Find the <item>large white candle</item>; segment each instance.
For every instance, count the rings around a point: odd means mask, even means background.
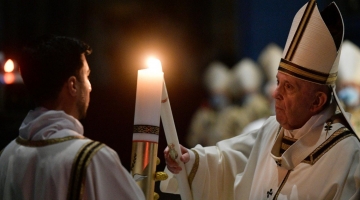
[[[161,100],[163,83],[163,73],[161,68],[154,67],[154,68],[143,69],[138,71],[137,87],[136,94],[135,112],[134,119],[134,125],[151,127],[152,126],[159,127],[160,125]],[[134,132],[133,137],[133,141],[143,141],[158,142],[158,134],[150,134],[139,131],[141,133]]]
[[[134,123],[133,138],[131,168],[131,173],[134,179],[142,190],[147,200],[153,200],[154,196],[156,163],[157,158],[160,121],[161,101],[163,82],[163,74],[161,66],[151,66],[147,69],[139,70],[138,73],[135,108]]]

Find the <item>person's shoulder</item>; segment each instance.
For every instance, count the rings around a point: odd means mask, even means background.
[[[345,127],[343,127],[336,131],[335,132],[328,140],[328,143],[332,143],[337,145],[332,145],[338,148],[338,151],[347,152],[347,153],[356,152],[360,155],[360,142],[359,138],[356,134],[356,133],[349,129]]]
[[[15,145],[16,145],[15,139],[13,140],[4,147],[5,148],[0,149],[0,158],[2,154],[6,154],[4,152],[8,149],[14,148],[12,147]]]
[[[273,124],[274,126],[274,124],[278,125],[278,123],[276,119],[276,117],[277,116],[273,115],[271,116],[270,116],[265,120],[264,125],[269,124]]]
[[[96,154],[93,156],[100,157],[103,159],[114,160],[118,160],[120,159],[116,151],[104,143],[97,141],[94,142],[98,143],[96,151]]]
[[[269,117],[265,120],[263,124],[260,128],[259,131],[263,132],[267,132],[272,131],[279,129],[280,125],[277,121],[276,118],[276,116],[271,116]]]
[[[280,125],[277,121],[275,116],[271,116],[266,119],[264,119],[263,124],[246,132],[242,132],[244,133],[237,135],[239,136],[232,137],[236,140],[238,140],[238,138],[250,138],[248,137],[254,138],[261,139],[259,138],[267,137],[271,138],[275,136],[276,133],[278,133],[280,126]],[[233,138],[231,138],[227,140],[231,140]]]

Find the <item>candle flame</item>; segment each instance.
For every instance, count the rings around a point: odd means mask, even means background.
[[[4,66],[4,71],[7,72],[12,72],[14,69],[14,62],[10,59],[8,59]]]
[[[159,59],[153,57],[149,57],[146,61],[146,63],[148,67],[148,69],[156,70],[158,71],[162,71],[162,67],[161,62]]]

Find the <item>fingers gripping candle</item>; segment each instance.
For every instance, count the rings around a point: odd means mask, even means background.
[[[132,145],[131,168],[131,173],[134,179],[145,194],[146,199],[150,200],[154,200],[154,195],[155,179],[159,132],[161,108],[161,99],[164,79],[161,64],[159,66],[155,63],[150,63],[149,68],[138,71],[136,97],[134,121],[133,141]]]

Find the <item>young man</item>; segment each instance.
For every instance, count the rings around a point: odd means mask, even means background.
[[[183,154],[180,159],[185,163],[186,170],[189,175],[189,181],[192,193],[194,199],[292,199],[360,199],[360,143],[337,98],[334,87],[336,78],[338,63],[344,31],[341,15],[335,3],[331,3],[325,10],[320,13],[314,0],[310,0],[306,5],[301,8],[295,16],[278,70],[277,77],[278,83],[274,94],[276,116],[269,117],[261,128],[227,140],[221,141],[212,147],[203,147],[198,145],[190,151],[182,147]],[[169,155],[169,149],[165,149],[164,153],[168,169],[173,173],[178,173],[182,170],[179,166]],[[165,191],[175,192],[176,188],[171,179],[167,182],[162,182],[161,189]]]
[[[18,137],[4,148],[0,155],[0,199],[6,200],[21,199],[105,199],[145,199],[143,193],[128,172],[122,165],[116,152],[102,143],[94,141],[84,137],[83,127],[78,120],[85,117],[90,99],[91,85],[89,79],[90,70],[85,56],[91,53],[90,47],[77,39],[59,36],[45,35],[27,44],[23,50],[19,61],[20,69],[23,80],[36,104],[37,108],[29,112],[20,127]]]

